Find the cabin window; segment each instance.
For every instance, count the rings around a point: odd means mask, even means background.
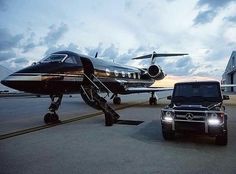
[[[118,71],[116,70],[114,70],[114,73],[117,78],[119,75]]]
[[[128,72],[128,77],[131,78],[131,74],[132,73]]]
[[[109,76],[110,76],[110,71],[107,67],[106,69],[106,75]]]
[[[137,73],[137,78],[140,79],[140,75],[141,74]]]
[[[65,58],[67,59],[63,62],[73,64],[77,64],[77,63],[74,57],[72,56],[71,56],[67,58]]]
[[[122,77],[125,77],[125,72],[124,71],[120,72],[122,73]]]

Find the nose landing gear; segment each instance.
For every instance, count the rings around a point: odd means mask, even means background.
[[[157,99],[154,94],[154,91],[153,93],[152,91],[151,96],[149,99],[149,104],[152,105],[156,105],[157,103]]]
[[[47,124],[55,123],[59,123],[60,122],[59,117],[56,112],[58,109],[61,103],[61,102],[63,95],[50,95],[51,101],[51,103],[48,109],[50,112],[49,111],[46,115],[45,113],[44,120],[44,122]]]

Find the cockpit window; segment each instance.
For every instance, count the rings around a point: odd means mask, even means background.
[[[41,61],[39,62],[61,62],[68,56],[65,54],[52,54],[48,56]]]

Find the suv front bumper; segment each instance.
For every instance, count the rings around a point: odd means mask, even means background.
[[[223,133],[224,129],[224,123],[221,124],[216,126],[211,126],[206,123],[208,122],[189,122],[173,120],[173,122],[172,123],[168,122],[166,122],[162,120],[161,125],[162,123],[162,129],[164,129],[166,131],[184,132],[186,133],[186,132],[190,133],[207,134],[211,136],[215,136]]]
[[[176,112],[173,110],[170,112],[174,113],[171,119],[166,120],[164,112],[167,111],[171,111],[169,110],[163,110],[162,113],[161,119],[162,129],[165,131],[171,131],[188,133],[207,134],[211,136],[215,136],[223,134],[226,129],[225,128],[225,120],[227,120],[227,115],[221,111],[200,111],[201,116],[197,115],[199,112],[194,113],[194,117],[192,120],[188,120],[183,117],[177,117],[178,115],[176,117]],[[224,116],[223,118],[219,116],[220,120],[219,118],[220,121],[215,124],[209,123],[209,115],[212,113],[223,114]],[[180,111],[183,113],[191,113],[194,111]],[[177,113],[179,112],[178,110]]]

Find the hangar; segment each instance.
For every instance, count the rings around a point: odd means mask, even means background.
[[[236,84],[236,51],[233,51],[231,55],[227,65],[225,71],[222,76],[222,84]],[[225,91],[232,92],[236,92],[236,87],[229,87],[225,88]]]

